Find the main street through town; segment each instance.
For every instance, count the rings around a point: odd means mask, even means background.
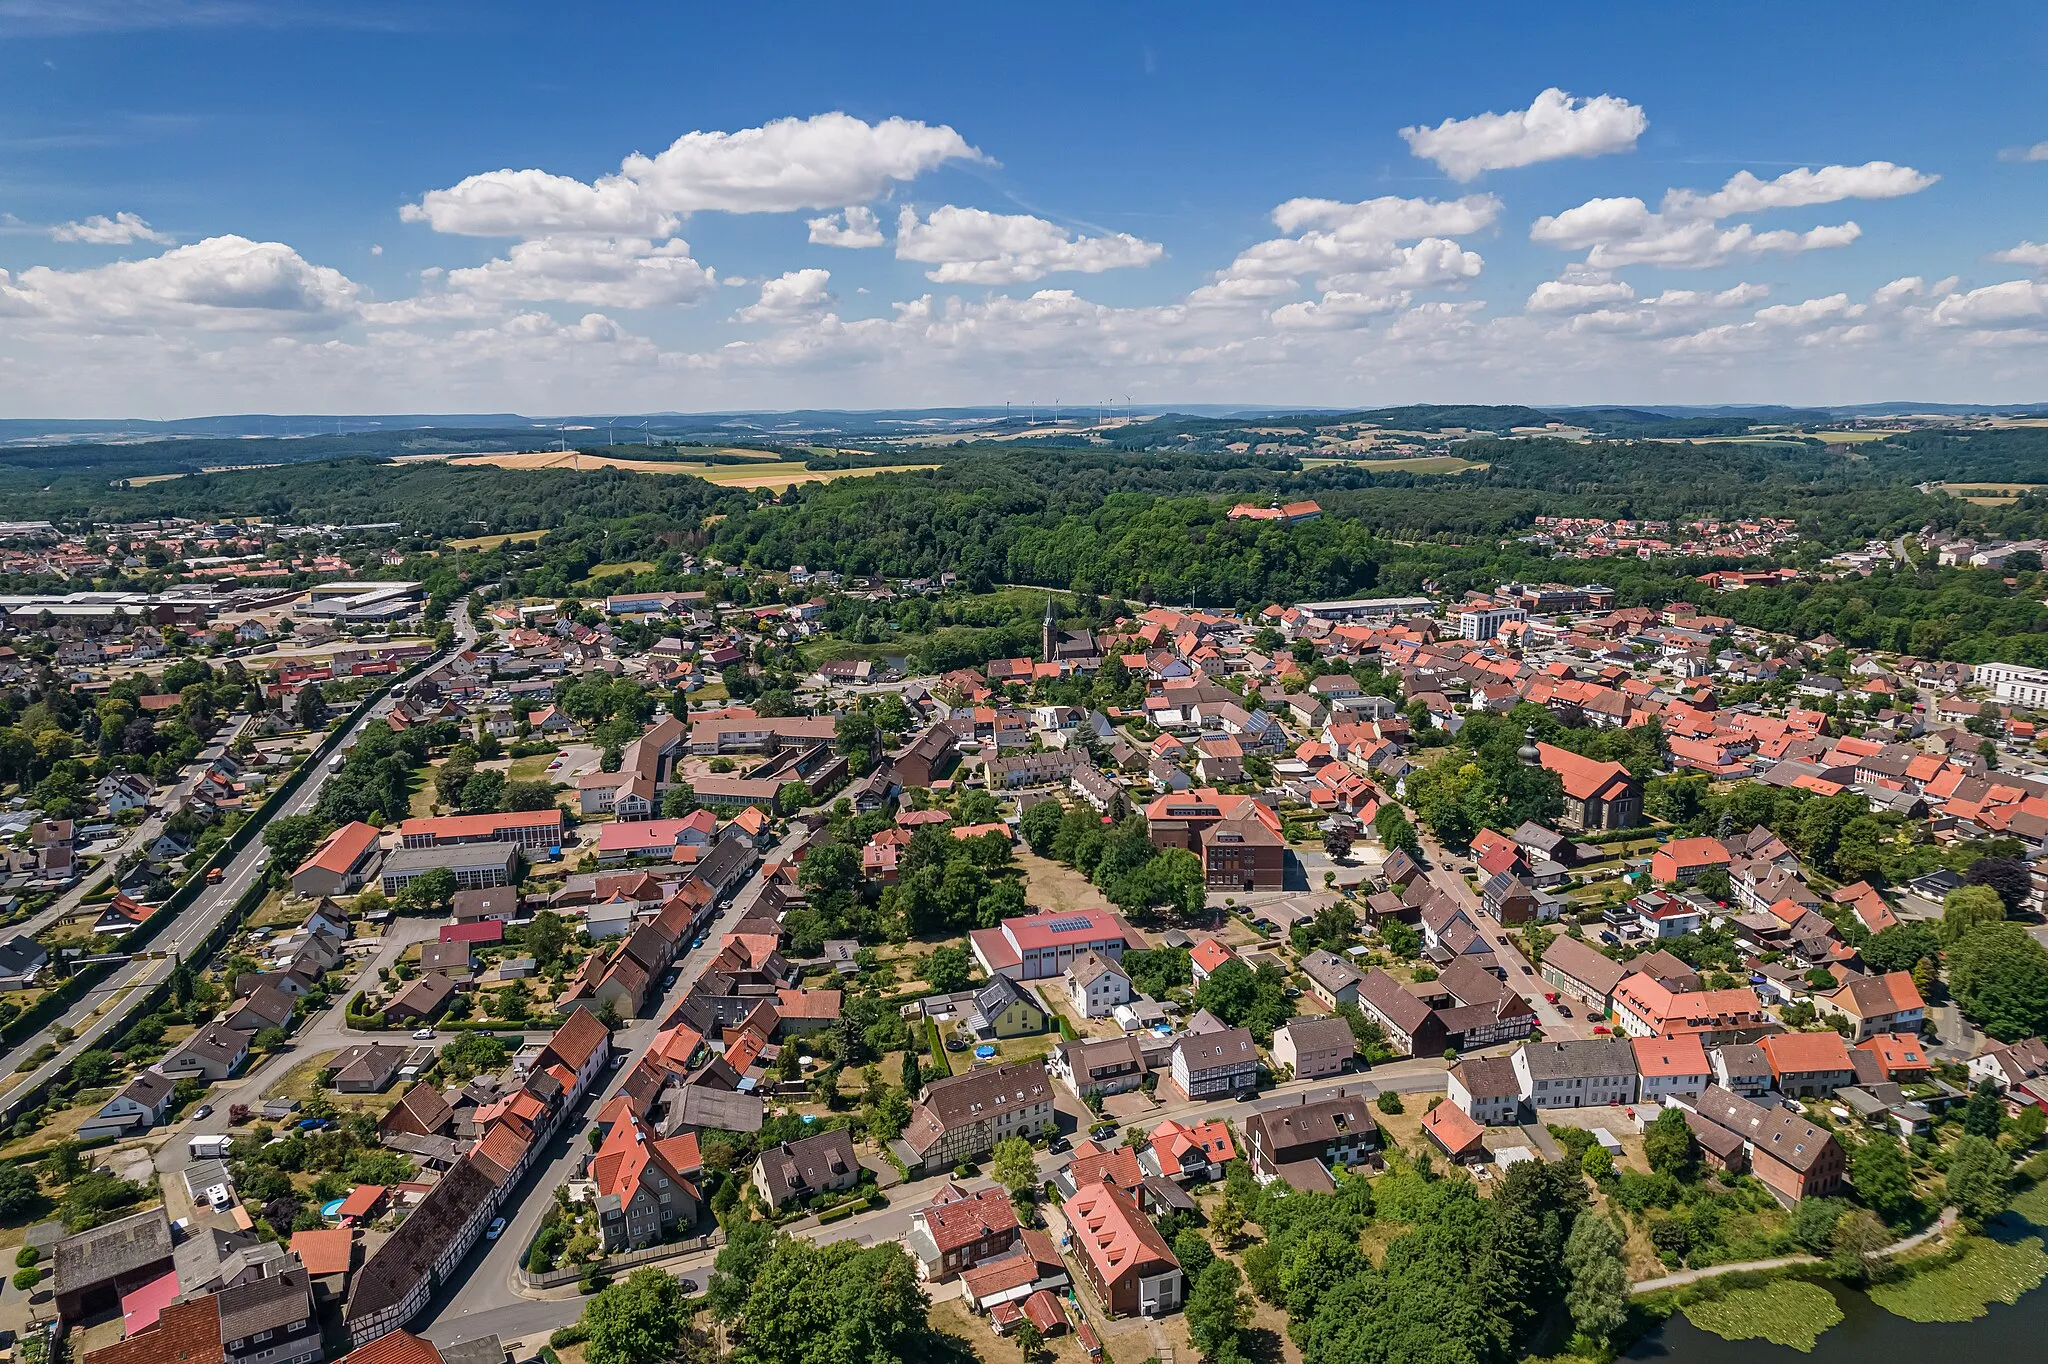
[[[1458,904],[1494,951],[1510,988],[1522,996],[1535,1010],[1544,1036],[1551,1040],[1571,1040],[1592,1037],[1590,1022],[1567,1018],[1548,1000],[1539,965],[1526,956],[1519,941],[1483,910],[1481,899],[1458,869],[1458,859],[1430,837],[1422,836],[1423,849],[1430,865],[1428,881]]]
[[[566,1118],[551,1140],[544,1158],[536,1161],[522,1181],[501,1236],[476,1250],[409,1329],[444,1344],[494,1333],[508,1339],[531,1330],[549,1330],[574,1318],[581,1307],[571,1302],[565,1317],[560,1302],[536,1302],[521,1296],[513,1278],[558,1185],[571,1178],[590,1148],[584,1134],[586,1123],[623,1084],[637,1058],[652,1041],[660,1023],[685,996],[717,953],[719,933],[715,926],[706,930],[702,943],[678,958],[672,981],[658,1002],[651,1002],[646,1017],[626,1023],[612,1035],[611,1044],[617,1063],[586,1100],[582,1112]],[[762,891],[761,871],[758,867],[723,916],[736,921]],[[793,831],[775,852],[792,852],[805,835]],[[535,1325],[510,1325],[530,1317]]]

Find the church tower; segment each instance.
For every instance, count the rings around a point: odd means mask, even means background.
[[[1056,661],[1058,638],[1057,620],[1053,595],[1048,593],[1042,625],[1042,662],[1051,663]]]

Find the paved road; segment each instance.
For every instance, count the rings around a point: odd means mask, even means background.
[[[137,990],[147,990],[168,979],[177,959],[188,955],[208,937],[243,894],[267,870],[269,853],[258,835],[226,866],[221,882],[205,888],[149,948],[164,956],[135,958],[79,1000],[58,1020],[76,1035],[51,1058],[25,1075],[14,1071],[45,1039],[30,1039],[0,1058],[0,1091],[11,1099],[47,1084],[77,1055],[106,1039],[117,1011],[112,1006]],[[324,763],[316,766],[278,815],[302,814],[312,808],[330,774]],[[380,722],[394,702],[386,697],[348,731],[351,740],[369,724]],[[465,617],[458,616],[456,649],[464,647],[474,634]]]
[[[1592,1024],[1584,1019],[1567,1019],[1544,997],[1546,986],[1535,966],[1523,953],[1519,941],[1483,910],[1481,899],[1457,870],[1458,859],[1424,835],[1422,844],[1431,864],[1428,879],[1463,907],[1484,938],[1491,944],[1502,968],[1507,972],[1507,984],[1533,1006],[1546,1039],[1559,1041],[1590,1038]]]
[[[394,919],[388,932],[374,941],[374,950],[356,955],[360,965],[346,987],[335,992],[329,1007],[303,1022],[288,1046],[210,1092],[205,1102],[214,1110],[204,1118],[188,1117],[155,1152],[156,1169],[167,1176],[190,1165],[189,1137],[232,1133],[228,1112],[236,1102],[258,1111],[264,1094],[300,1061],[359,1042],[380,1039],[393,1042],[398,1034],[350,1029],[345,1022],[347,1000],[376,976],[378,969],[393,965],[408,945],[437,939],[441,921],[406,917]]]
[[[623,1059],[594,1090],[582,1113],[569,1115],[553,1138],[544,1159],[537,1161],[522,1183],[521,1194],[499,1239],[472,1253],[453,1286],[442,1290],[411,1329],[444,1344],[492,1333],[508,1339],[527,1333],[529,1328],[507,1325],[535,1307],[555,1308],[556,1315],[531,1330],[551,1330],[580,1314],[580,1300],[563,1304],[531,1302],[515,1290],[513,1274],[552,1200],[553,1190],[573,1175],[576,1165],[589,1150],[584,1125],[621,1086],[638,1057],[652,1041],[660,1023],[685,996],[719,949],[720,926],[738,920],[762,888],[758,869],[721,917],[708,929],[702,946],[688,950],[678,961],[673,984],[646,1018],[634,1020],[613,1033],[612,1048]],[[792,832],[776,851],[789,852],[804,835]]]

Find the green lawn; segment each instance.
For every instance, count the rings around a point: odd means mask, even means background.
[[[508,781],[521,781],[551,779],[547,770],[550,762],[557,756],[558,751],[544,754],[535,754],[511,760],[508,770]]]

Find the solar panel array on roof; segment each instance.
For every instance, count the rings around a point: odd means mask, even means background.
[[[1076,917],[1056,920],[1046,924],[1048,930],[1056,933],[1077,931],[1089,929],[1094,926],[1094,921],[1088,917]]]

